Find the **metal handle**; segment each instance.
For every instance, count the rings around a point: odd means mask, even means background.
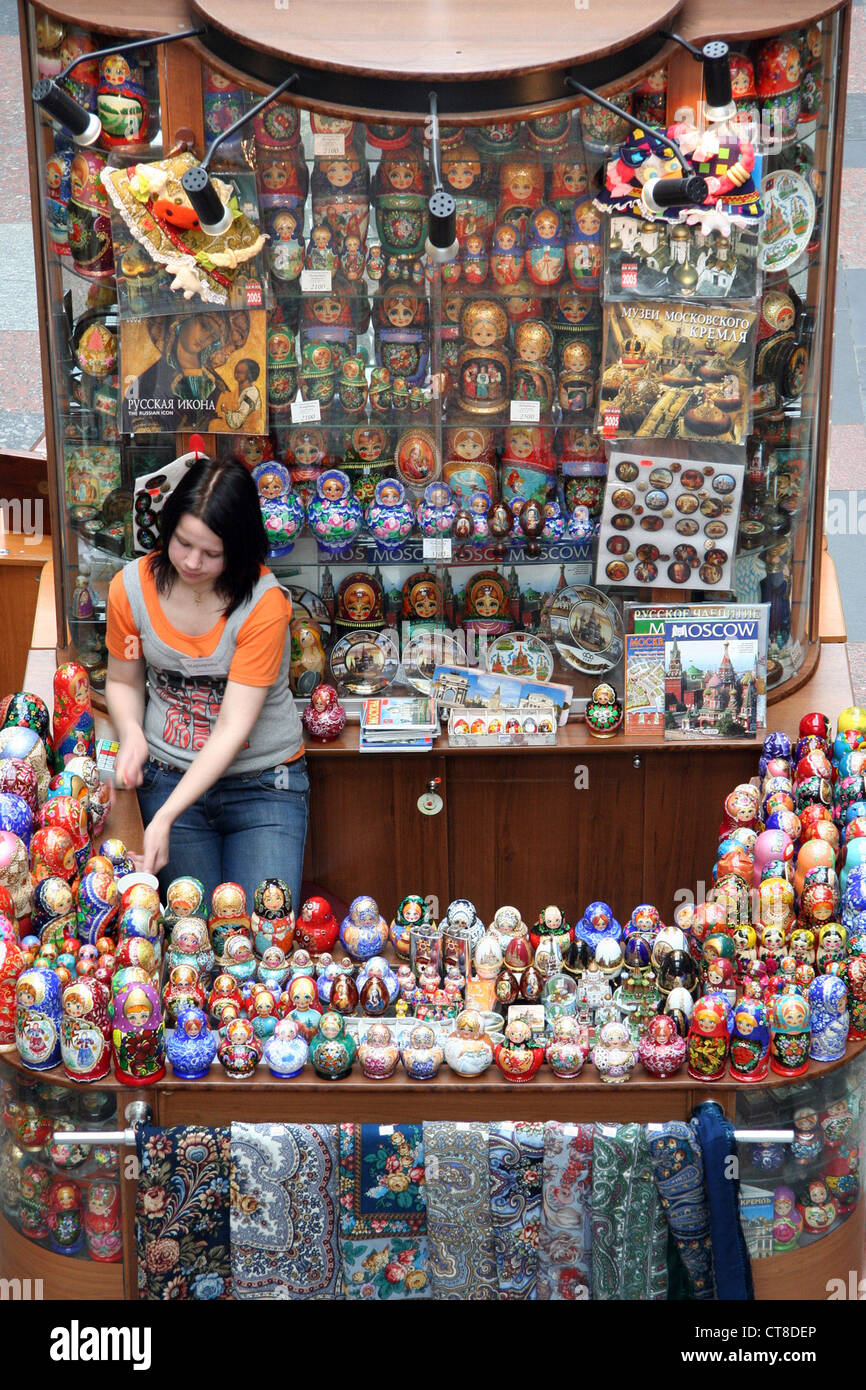
[[[130,1127],[116,1131],[60,1130],[55,1131],[55,1139],[62,1143],[76,1143],[88,1145],[118,1145],[135,1148],[137,1130],[141,1125],[149,1123],[152,1118],[152,1111],[145,1101],[132,1101],[125,1107],[124,1116]]]
[[[734,1137],[737,1142],[766,1143],[775,1143],[789,1146],[794,1140],[794,1128],[782,1129],[755,1129],[734,1129]]]

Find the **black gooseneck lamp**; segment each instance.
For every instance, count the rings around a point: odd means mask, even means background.
[[[210,236],[216,236],[228,230],[234,218],[229,208],[223,204],[208,172],[210,161],[217,148],[240,128],[298,81],[298,73],[292,73],[287,79],[254,105],[229,127],[218,135],[210,145],[201,164],[190,169],[182,176],[181,183],[199,220],[202,232]]]
[[[454,197],[443,187],[440,163],[438,105],[436,93],[432,91],[430,98],[431,161],[433,176],[433,193],[428,201],[429,219],[426,251],[429,258],[436,263],[443,264],[453,261],[458,254],[459,246],[456,234],[456,203]]]
[[[93,145],[102,135],[102,124],[97,114],[86,111],[60,83],[82,62],[91,62],[118,53],[126,53],[169,43],[203,34],[204,27],[196,27],[175,33],[160,35],[115,45],[79,55],[55,77],[42,79],[33,86],[31,94],[34,103],[68,132],[76,143],[82,145]]]
[[[631,116],[613,103],[571,77],[564,80],[570,88],[613,113],[650,142],[660,153],[676,157],[683,172],[683,177],[650,179],[642,186],[641,201],[648,214],[657,215],[674,206],[701,205],[708,195],[708,185],[704,178],[695,174],[676,142],[663,133]]]
[[[701,50],[673,31],[663,30],[664,35],[677,43],[695,59],[702,63],[704,88],[704,118],[708,123],[715,124],[734,119],[738,112],[733,100],[729,60],[729,45],[721,40],[708,41]]]

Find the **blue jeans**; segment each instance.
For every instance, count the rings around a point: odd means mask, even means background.
[[[295,913],[299,912],[303,861],[309,813],[309,784],[304,756],[293,762],[256,773],[221,778],[174,822],[170,834],[169,861],[159,875],[162,895],[174,877],[193,876],[203,881],[209,908],[212,890],[223,881],[236,881],[246,890],[248,910],[252,911],[254,891],[263,878],[278,877],[289,883]],[[181,780],[182,772],[162,767],[150,759],[144,764],[142,785],[138,789],[139,807],[147,825]]]

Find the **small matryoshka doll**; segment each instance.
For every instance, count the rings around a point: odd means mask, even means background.
[[[319,476],[316,483],[316,494],[309,504],[307,512],[308,526],[321,548],[330,551],[340,551],[350,546],[362,525],[362,515],[360,507],[352,492],[348,475],[341,470],[328,469]]]
[[[252,1023],[246,1018],[235,1018],[227,1023],[217,1050],[218,1059],[229,1077],[234,1080],[248,1079],[253,1076],[263,1053],[263,1046],[256,1034]]]
[[[725,1007],[719,998],[703,997],[697,1001],[692,1012],[687,1043],[688,1051],[688,1072],[690,1076],[703,1081],[718,1080],[724,1076],[728,1052],[729,1038]]]
[[[62,995],[61,1051],[65,1074],[75,1081],[96,1081],[108,1075],[111,1062],[111,1026],[108,1012],[109,994],[105,986],[94,978],[78,979],[67,986]]]
[[[266,220],[271,240],[268,249],[268,259],[272,274],[279,283],[288,284],[297,281],[304,266],[305,246],[303,235],[303,204],[296,207],[278,205],[271,210]]]
[[[454,198],[456,203],[456,234],[461,253],[465,252],[467,237],[478,234],[488,246],[493,222],[493,203],[490,195],[486,173],[480,153],[475,145],[466,140],[442,152],[441,170],[444,187]]]
[[[386,920],[381,915],[374,899],[368,895],[360,895],[353,900],[347,916],[343,921],[340,928],[340,939],[344,947],[353,959],[363,961],[381,953],[387,941],[389,929]]]
[[[78,150],[74,155],[70,171],[70,198],[67,212],[70,254],[78,274],[99,281],[111,279],[114,274],[114,264],[108,198],[99,176],[106,165],[104,157],[92,149]]]
[[[78,1184],[66,1177],[56,1177],[49,1192],[47,1221],[51,1234],[51,1247],[55,1252],[66,1255],[74,1255],[83,1248],[84,1240],[81,1191]]]
[[[329,1011],[322,1016],[318,1031],[310,1046],[310,1060],[316,1072],[325,1079],[340,1079],[350,1073],[355,1057],[356,1046],[353,1038],[347,1034],[344,1020],[340,1014]]]
[[[83,875],[77,892],[79,933],[83,941],[92,943],[112,929],[118,913],[118,892],[114,874],[101,871],[90,871]]]
[[[61,1024],[62,1010],[60,981],[53,971],[42,967],[34,966],[22,972],[17,979],[15,995],[15,1041],[21,1061],[29,1069],[43,1071],[59,1065],[61,1058]]]
[[[12,1051],[15,1045],[15,1024],[16,1012],[15,989],[17,979],[25,967],[25,957],[17,942],[3,937],[0,941],[0,1053]]]
[[[768,1075],[769,1065],[770,1032],[767,1010],[760,1000],[744,998],[736,1006],[734,1012],[734,1026],[730,1046],[730,1067],[731,1077],[739,1081],[764,1081]]]
[[[800,992],[771,995],[769,1006],[771,1037],[770,1067],[777,1074],[790,1077],[800,1075],[808,1069],[811,1040],[810,1010],[808,1001]]]
[[[121,988],[115,996],[113,1003],[113,1024],[112,1039],[116,1079],[127,1085],[156,1082],[165,1075],[164,1034],[161,1005],[154,985],[135,980]]]
[[[544,286],[555,285],[560,281],[565,269],[565,233],[560,215],[556,209],[543,204],[533,212],[528,220],[525,236],[525,263],[527,272],[533,283]]]
[[[602,244],[601,215],[590,197],[574,204],[570,226],[567,235],[565,251],[569,272],[574,283],[581,291],[595,291],[599,285],[602,261]]]
[[[416,894],[410,894],[401,900],[389,930],[390,940],[398,957],[408,960],[410,955],[410,935],[412,928],[430,922],[428,906],[424,898]]]
[[[118,1184],[100,1179],[88,1183],[85,1199],[84,1226],[89,1258],[103,1262],[116,1262],[122,1258],[122,1240],[120,1214],[120,1197]]]
[[[423,498],[418,502],[415,512],[418,528],[422,535],[430,537],[449,536],[452,531],[457,509],[450,486],[440,479],[429,484],[425,490]]]
[[[825,973],[833,962],[839,962],[844,960],[847,947],[848,935],[846,928],[837,922],[828,922],[819,929],[815,964],[818,975]]]
[[[524,260],[524,243],[519,224],[512,222],[505,222],[497,226],[493,233],[489,262],[490,270],[497,285],[502,288],[518,284],[523,274]]]
[[[277,878],[268,878],[258,885],[255,894],[251,925],[256,950],[260,956],[269,945],[277,945],[286,953],[290,952],[294,936],[295,919],[290,888],[286,882]]]
[[[142,69],[127,55],[113,52],[100,59],[97,93],[97,110],[102,126],[102,142],[109,146],[141,146],[147,143],[149,111]]]
[[[286,323],[280,305],[268,311],[266,348],[267,356],[267,400],[274,422],[278,427],[288,417],[298,389],[299,373],[293,328]]]

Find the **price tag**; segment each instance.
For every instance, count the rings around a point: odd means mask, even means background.
[[[631,262],[624,262],[621,268],[621,287],[624,289],[637,289],[637,276],[638,270],[637,263]]]
[[[316,132],[313,137],[314,157],[321,158],[336,157],[340,158],[345,156],[345,143],[346,137],[345,132]]]
[[[332,272],[328,269],[312,269],[306,268],[301,271],[300,286],[302,292],[323,293],[330,293],[332,289]]]
[[[263,303],[263,294],[261,285],[256,282],[250,282],[245,287],[245,301],[247,307],[261,307]]]
[[[620,425],[620,411],[617,409],[604,410],[603,416],[602,431],[602,437],[614,437]]]
[[[540,401],[519,401],[511,400],[510,405],[510,423],[538,423],[540,419]]]
[[[294,402],[291,406],[291,416],[293,424],[319,423],[321,419],[321,409],[319,400]]]
[[[394,1134],[395,1130],[395,1125],[379,1125],[379,1133],[380,1137],[387,1137]]]
[[[424,560],[450,560],[452,556],[452,543],[451,538],[443,537],[424,538],[422,545],[422,555]]]

